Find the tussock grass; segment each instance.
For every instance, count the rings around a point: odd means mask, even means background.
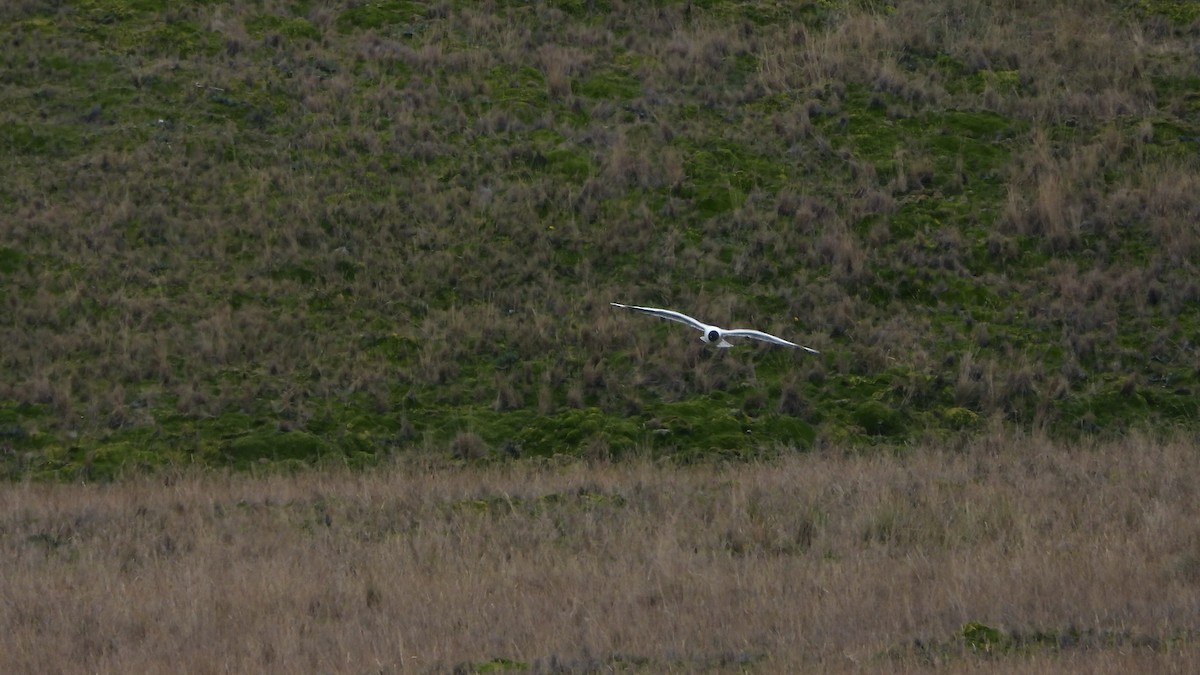
[[[112,475],[123,463],[221,463],[245,437],[277,432],[310,434],[352,466],[425,444],[447,448],[460,433],[476,433],[488,448],[510,447],[515,433],[546,438],[555,418],[592,411],[616,426],[631,415],[639,431],[627,446],[665,452],[696,450],[695,439],[652,433],[688,401],[694,429],[737,409],[746,430],[738,452],[820,441],[894,445],[967,430],[946,420],[991,419],[1066,436],[1189,423],[1196,417],[1197,245],[1200,116],[1193,16],[1174,3],[824,3],[770,8],[744,3],[268,3],[168,5],[98,0],[82,4],[10,3],[0,10],[0,172],[0,369],[0,458],[6,475]],[[817,360],[750,346],[718,362],[681,329],[608,316],[610,300],[678,307],[714,321],[763,327],[822,350]],[[884,435],[852,411],[865,402],[896,423]],[[558,446],[524,444],[515,454],[574,452],[604,438]],[[962,369],[967,353],[982,372]]]
[[[8,564],[0,583],[0,667],[12,672],[153,672],[194,670],[438,672],[507,661],[519,671],[750,672],[919,672],[937,669],[1040,672],[1186,672],[1196,669],[1200,550],[1191,477],[1197,449],[1192,441],[1133,439],[1068,448],[1039,437],[988,434],[959,449],[927,445],[894,455],[829,449],[753,463],[521,462],[472,467],[419,458],[369,474],[328,471],[261,477],[191,472],[87,485],[20,483],[1,494],[0,545]],[[456,440],[465,453],[481,439]]]

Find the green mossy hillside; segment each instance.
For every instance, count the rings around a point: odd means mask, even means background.
[[[366,466],[404,452],[449,452],[470,461],[559,454],[751,457],[827,444],[901,446],[929,438],[959,438],[1005,424],[1070,437],[1192,427],[1198,415],[1200,308],[1200,72],[1190,3],[1105,1],[999,10],[986,3],[495,2],[248,3],[85,0],[67,3],[17,3],[0,8],[0,375],[0,470],[7,476],[96,477],[172,464],[286,467],[331,463]],[[820,349],[818,356],[758,344],[711,352],[689,328],[611,308],[611,301],[677,308],[720,325],[756,327]]]

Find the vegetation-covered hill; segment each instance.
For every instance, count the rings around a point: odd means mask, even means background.
[[[1200,389],[1200,5],[1165,1],[999,2],[733,2],[531,2],[19,0],[0,7],[0,456],[6,474],[104,475],[127,463],[301,461],[323,456],[356,464],[421,445],[471,456],[649,451],[751,453],[827,442],[903,442],[1005,424],[1087,434],[1193,423]],[[673,307],[721,324],[757,327],[821,349],[820,357],[757,343],[715,354],[689,328],[611,309],[610,301]]]

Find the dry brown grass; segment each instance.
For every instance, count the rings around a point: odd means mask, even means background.
[[[412,464],[371,474],[306,473],[295,476],[199,475],[143,477],[107,485],[14,485],[0,493],[0,670],[10,672],[431,672],[503,658],[558,672],[830,671],[1195,672],[1200,668],[1200,539],[1194,441],[1127,440],[1088,448],[1065,448],[1039,438],[991,436],[964,449],[914,449],[900,456],[816,452],[766,463],[683,467],[647,463],[512,464],[486,468]],[[1038,631],[1077,636],[1054,648],[1038,643],[989,655],[971,651],[958,635],[973,620],[1025,637]]]

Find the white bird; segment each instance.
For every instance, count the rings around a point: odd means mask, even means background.
[[[788,341],[761,331],[750,329],[725,329],[712,325],[706,324],[685,314],[671,310],[647,307],[627,305],[613,302],[612,306],[640,311],[656,316],[688,325],[702,332],[702,341],[710,344],[714,344],[719,348],[725,349],[733,347],[725,338],[736,337],[742,337],[755,339],[775,344],[801,349],[814,354],[820,354],[817,350]]]

